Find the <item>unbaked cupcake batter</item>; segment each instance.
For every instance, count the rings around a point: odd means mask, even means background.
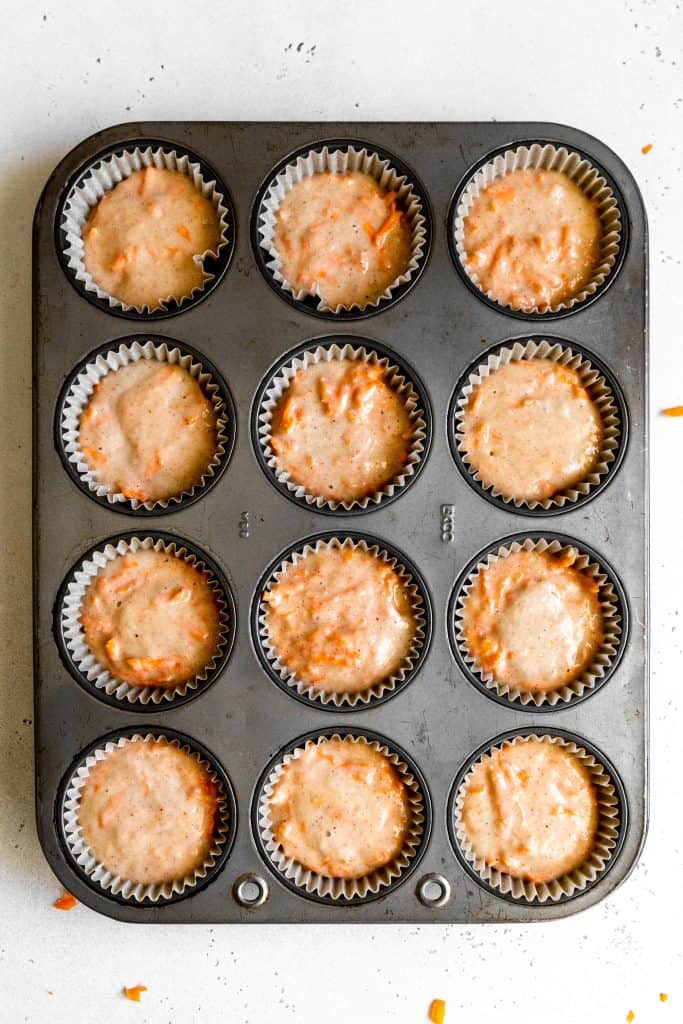
[[[80,419],[78,443],[88,467],[94,474],[98,483],[131,499],[157,501],[180,495],[199,483],[215,454],[217,433],[215,407],[188,371],[176,365],[151,359],[140,359],[101,377]]]
[[[171,687],[195,678],[210,664],[216,650],[220,628],[219,613],[215,597],[204,574],[180,557],[166,552],[140,549],[135,552],[119,556],[106,564],[88,586],[83,600],[81,621],[87,645],[97,660],[115,678],[135,686],[154,686]]]
[[[320,295],[330,307],[358,305],[362,308],[377,299],[407,269],[411,251],[411,233],[397,193],[383,189],[372,176],[356,171],[345,173],[322,172],[302,179],[286,194],[277,212],[273,243],[280,258],[282,275],[294,289]]]
[[[386,756],[365,742],[348,739],[323,740],[292,759],[285,767],[269,801],[273,833],[285,856],[322,876],[336,878],[359,878],[391,862],[402,850],[410,824],[410,807],[406,788],[399,774]]]
[[[475,197],[469,213],[464,219],[465,268],[477,277],[479,286],[498,302],[516,309],[531,311],[539,307],[554,306],[571,299],[587,285],[599,260],[602,230],[597,205],[564,173],[545,170],[521,170],[510,172],[496,179]]]
[[[460,448],[469,466],[480,474],[483,483],[496,489],[505,497],[522,501],[542,501],[568,489],[584,480],[591,472],[601,451],[603,436],[602,417],[576,371],[547,359],[521,359],[502,365],[477,385],[464,409],[463,434],[459,436]]]
[[[203,285],[202,256],[208,252],[217,253],[220,237],[219,217],[212,203],[200,194],[189,177],[177,171],[149,167],[131,174],[103,196],[91,212],[83,231],[85,267],[100,288],[123,303],[134,307],[156,309],[166,300],[181,300]]]
[[[603,623],[598,584],[593,578],[573,567],[576,555],[572,550],[555,555],[531,550],[517,552],[497,559],[477,573],[463,605],[462,629],[468,649],[476,664],[493,675],[495,681],[523,691],[553,690],[572,682],[592,663],[603,639]]]
[[[506,745],[487,756],[475,767],[465,787],[462,821],[467,839],[473,851],[491,867],[515,877],[538,883],[546,883],[561,877],[583,864],[593,849],[598,819],[597,799],[589,770],[567,749],[551,743],[530,738]]]
[[[357,548],[323,547],[288,565],[278,580],[262,597],[266,607],[266,630],[269,642],[280,661],[296,678],[326,692],[351,693],[364,690],[396,673],[404,663],[415,636],[416,625],[409,593],[398,573],[379,557]]]
[[[372,495],[405,471],[414,432],[405,402],[386,380],[384,367],[361,360],[339,359],[311,364],[294,376],[273,412],[270,445],[276,455],[279,468],[311,495],[339,502],[348,502]]]
[[[97,860],[116,876],[141,884],[160,884],[189,876],[205,862],[211,849],[217,804],[217,788],[206,771],[193,757],[165,741],[134,740],[108,754],[91,769],[82,790],[78,818],[84,840]]]

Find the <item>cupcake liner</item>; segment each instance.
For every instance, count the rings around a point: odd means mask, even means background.
[[[620,409],[613,385],[608,380],[605,372],[593,366],[590,357],[574,350],[569,344],[540,338],[514,342],[498,347],[487,355],[487,359],[467,374],[465,383],[459,386],[452,405],[452,417],[454,421],[454,454],[471,479],[475,481],[484,493],[518,509],[523,508],[541,515],[552,509],[561,510],[586,497],[614,471],[625,442],[624,411]],[[470,463],[464,450],[464,416],[470,398],[480,383],[502,366],[514,361],[532,359],[549,360],[576,371],[601,417],[603,428],[602,449],[595,463],[584,480],[546,499],[523,500],[506,496],[493,485],[485,482]]]
[[[452,806],[452,822],[455,841],[473,876],[506,897],[519,902],[534,903],[559,902],[578,895],[596,882],[612,864],[620,842],[622,826],[620,802],[615,783],[608,770],[595,755],[574,741],[555,735],[530,733],[516,736],[496,742],[470,764],[459,785]],[[490,866],[472,849],[462,822],[462,813],[466,788],[474,770],[496,750],[532,740],[560,746],[575,756],[589,770],[596,793],[598,805],[598,821],[594,847],[586,861],[571,872],[547,883],[536,883],[515,877]]]
[[[428,830],[428,812],[426,795],[412,768],[385,742],[358,734],[351,735],[334,731],[307,740],[282,756],[270,769],[256,797],[258,829],[262,847],[271,866],[291,885],[304,894],[341,903],[371,899],[388,886],[395,887],[401,877],[417,863],[416,859],[425,843]],[[397,857],[385,866],[357,879],[340,879],[320,875],[291,858],[285,857],[272,831],[270,813],[270,799],[284,769],[292,760],[323,741],[350,739],[355,743],[364,743],[386,756],[398,771],[407,787],[412,814],[412,821],[404,847]]]
[[[563,543],[559,540],[541,537],[507,542],[481,559],[459,587],[453,604],[452,621],[448,624],[466,667],[493,693],[526,707],[561,706],[587,694],[603,682],[612,669],[625,641],[625,634],[620,597],[611,578],[602,566],[576,544]],[[603,639],[590,666],[575,680],[559,688],[539,691],[527,691],[506,683],[496,681],[493,674],[480,666],[469,650],[463,628],[464,605],[481,571],[501,559],[521,551],[546,552],[551,555],[570,552],[578,555],[572,567],[594,580],[599,586],[599,599],[603,621]]]
[[[62,830],[69,855],[79,870],[91,883],[95,883],[108,894],[130,902],[157,904],[182,896],[208,878],[223,858],[233,827],[230,796],[215,766],[183,739],[166,736],[157,732],[137,732],[129,736],[124,736],[104,742],[83,758],[67,783],[60,813]],[[96,859],[86,842],[81,830],[79,815],[82,788],[92,769],[116,749],[136,740],[152,743],[165,742],[192,756],[208,773],[218,792],[218,811],[212,846],[205,862],[191,874],[169,882],[149,884],[135,882],[115,875]]]
[[[108,304],[109,309],[136,313],[141,316],[167,310],[170,304],[183,306],[198,298],[215,277],[204,269],[204,261],[211,257],[216,258],[229,243],[230,219],[227,197],[220,191],[216,180],[206,180],[199,162],[192,160],[189,155],[179,153],[173,148],[147,146],[126,148],[95,162],[71,189],[60,212],[60,226],[63,237],[63,258],[68,272],[86,293]],[[102,196],[135,172],[151,166],[161,169],[180,172],[190,178],[199,194],[210,201],[219,215],[220,239],[217,248],[196,255],[193,261],[202,265],[203,283],[188,294],[178,298],[171,296],[166,297],[153,307],[128,305],[102,289],[85,268],[82,233],[91,210],[98,204]]]
[[[372,310],[391,301],[396,289],[409,284],[421,269],[428,247],[428,229],[426,213],[423,201],[405,173],[399,173],[392,164],[391,158],[383,158],[376,152],[366,147],[359,149],[350,144],[341,148],[322,147],[304,152],[278,172],[264,192],[257,215],[256,228],[259,245],[266,255],[266,270],[280,287],[298,303],[310,298],[318,299],[317,312],[337,314],[354,310]],[[340,173],[361,172],[374,178],[382,189],[397,192],[411,229],[412,243],[411,257],[405,271],[375,300],[363,306],[357,303],[329,306],[318,291],[297,290],[283,277],[281,260],[274,245],[274,236],[278,208],[288,193],[300,180],[324,172]]]
[[[356,346],[348,343],[319,346],[297,352],[293,358],[278,369],[265,388],[256,413],[256,431],[263,462],[281,486],[299,501],[320,510],[343,513],[354,510],[364,511],[390,498],[409,485],[425,457],[429,442],[426,414],[421,397],[406,370],[392,363],[391,356],[382,354],[369,346]],[[343,359],[366,362],[384,367],[386,383],[402,398],[413,428],[413,436],[406,465],[398,476],[382,488],[363,498],[340,502],[309,494],[304,487],[292,480],[289,473],[279,468],[277,457],[270,444],[273,413],[279,401],[297,372],[313,364]]]
[[[406,659],[397,672],[362,691],[350,693],[339,693],[318,688],[299,679],[280,662],[276,649],[271,646],[267,629],[267,609],[259,593],[258,640],[272,673],[300,696],[331,709],[365,707],[388,696],[412,677],[422,661],[428,641],[428,627],[426,613],[426,598],[424,589],[409,570],[402,564],[398,557],[389,552],[378,543],[368,544],[365,540],[348,537],[342,540],[334,537],[305,545],[291,553],[271,572],[265,585],[260,591],[269,590],[278,581],[289,566],[296,564],[309,555],[327,549],[345,550],[358,549],[372,555],[391,567],[404,583],[409,594],[416,623],[415,635]]]
[[[129,705],[161,709],[187,697],[204,686],[213,676],[229,650],[234,632],[234,622],[228,595],[210,567],[206,565],[198,555],[184,546],[182,541],[169,541],[153,536],[122,538],[106,544],[86,556],[73,571],[71,580],[67,584],[57,610],[59,627],[67,656],[78,675],[96,690]],[[219,614],[220,630],[212,659],[197,676],[190,680],[170,687],[154,686],[134,686],[115,677],[96,658],[88,647],[81,620],[82,604],[88,588],[107,564],[116,558],[140,550],[152,550],[169,554],[182,559],[203,573],[216,600]]]
[[[165,340],[157,344],[151,340],[131,340],[96,353],[71,380],[60,402],[58,413],[58,430],[65,461],[71,468],[81,489],[92,496],[114,506],[124,505],[134,511],[156,512],[171,511],[192,499],[215,481],[229,459],[234,423],[230,423],[229,396],[224,392],[224,387],[203,364],[200,358]],[[200,385],[205,395],[212,403],[216,417],[216,447],[214,455],[200,480],[190,489],[166,499],[142,501],[135,498],[129,499],[123,493],[111,490],[107,485],[98,482],[95,472],[89,468],[79,444],[79,424],[81,415],[87,406],[99,381],[105,376],[140,359],[147,359],[177,365],[188,372]]]
[[[584,156],[576,152],[549,144],[534,143],[506,150],[480,166],[467,183],[458,197],[453,219],[452,229],[455,252],[462,270],[478,291],[499,309],[529,315],[554,315],[574,310],[596,294],[614,272],[621,251],[623,230],[622,217],[617,196],[601,171]],[[573,297],[562,302],[520,310],[498,301],[493,293],[484,291],[479,282],[478,275],[466,266],[466,254],[464,246],[464,222],[477,196],[495,180],[510,172],[537,169],[561,172],[571,179],[590,199],[596,202],[602,228],[600,256],[590,281]]]

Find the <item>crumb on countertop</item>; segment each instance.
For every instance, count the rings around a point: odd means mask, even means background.
[[[668,994],[664,992],[660,992],[659,994],[659,998],[660,1002],[664,1003],[668,1001]]]
[[[647,155],[653,148],[653,144],[649,143],[651,144],[644,145],[641,150],[642,154]]]
[[[132,987],[124,987],[123,992],[126,998],[133,1002],[141,1002],[141,993],[148,991],[147,987],[143,985],[137,985]]]
[[[433,999],[429,1008],[429,1019],[432,1024],[444,1024],[445,1019],[446,1005],[445,1001],[441,999]]]
[[[76,899],[71,893],[65,891],[64,895],[56,900],[53,905],[57,910],[66,911],[72,910],[76,906],[78,901]]]

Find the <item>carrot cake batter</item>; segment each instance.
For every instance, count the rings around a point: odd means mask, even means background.
[[[82,789],[78,818],[84,840],[97,860],[114,875],[136,883],[157,884],[184,878],[205,863],[211,848],[217,804],[216,787],[206,771],[194,757],[165,741],[154,742],[134,740],[112,751],[91,770]]]
[[[477,574],[463,605],[462,628],[467,646],[477,665],[494,676],[495,681],[523,691],[553,690],[572,682],[592,663],[603,639],[603,622],[597,581],[572,566],[576,554],[569,552],[556,555],[535,551],[520,551],[498,559]]]
[[[409,593],[397,572],[377,556],[359,549],[324,547],[287,566],[279,579],[262,597],[266,607],[266,630],[269,641],[281,664],[298,679],[326,692],[347,693],[363,691],[397,672],[406,660],[415,635],[416,625]]]
[[[80,419],[78,441],[85,460],[99,484],[130,499],[158,501],[181,495],[199,483],[215,454],[217,433],[215,407],[188,371],[176,365],[151,359],[140,359],[101,377]]]
[[[402,850],[410,824],[410,807],[406,788],[399,774],[386,756],[365,742],[348,739],[323,740],[292,759],[285,767],[270,799],[270,813],[273,833],[285,856],[322,876],[336,878],[359,878],[391,862]]]
[[[472,850],[491,867],[515,877],[538,883],[548,883],[572,871],[586,861],[593,849],[598,820],[597,798],[589,770],[574,755],[564,748],[532,737],[506,745],[487,756],[476,766],[466,784],[462,815],[464,830]]]
[[[505,497],[522,501],[540,501],[551,498],[584,480],[591,472],[601,451],[603,436],[602,417],[576,371],[550,360],[538,359],[522,359],[503,364],[477,385],[465,407],[460,447],[469,466],[479,473],[484,484],[495,488]]]
[[[212,203],[198,192],[192,180],[186,175],[177,171],[149,167],[131,174],[103,196],[91,212],[83,231],[85,267],[100,288],[126,305],[154,310],[167,300],[181,300],[203,285],[202,255],[208,252],[217,253],[220,237],[219,217]]]
[[[371,175],[355,171],[345,173],[322,172],[302,179],[287,193],[278,210],[273,243],[280,258],[282,275],[292,288],[321,296],[329,307],[358,305],[362,308],[374,301],[406,271],[411,255],[411,233],[397,193],[383,189]]]
[[[273,414],[270,445],[277,458],[279,468],[310,495],[332,501],[349,502],[369,496],[380,490],[405,471],[414,432],[404,400],[386,381],[384,367],[360,360],[340,359],[312,364],[297,373],[278,402]]]
[[[219,613],[215,597],[204,574],[180,557],[162,551],[140,550],[110,560],[92,580],[84,596],[81,619],[87,645],[97,660],[115,678],[135,686],[154,686],[171,687],[193,679],[210,664],[215,653],[220,629]]]
[[[560,172],[544,170],[521,170],[510,172],[496,179],[475,198],[464,222],[465,268],[476,276],[480,287],[498,302],[516,309],[530,311],[540,307],[554,306],[573,298],[589,283],[599,259],[602,230],[597,206],[568,176]]]

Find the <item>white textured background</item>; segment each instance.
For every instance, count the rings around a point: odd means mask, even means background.
[[[0,5],[0,278],[2,485],[0,489],[0,669],[0,1022],[115,1024],[122,1021],[335,1024],[425,1021],[429,999],[439,995],[448,1001],[448,1024],[606,1024],[623,1022],[632,1008],[638,1024],[683,1022],[683,809],[680,782],[683,719],[681,526],[683,422],[655,415],[664,406],[683,403],[682,241],[683,87],[683,12],[680,4],[663,0],[574,0],[569,4],[543,0],[442,0],[251,2],[180,0],[98,3],[4,0]],[[32,758],[30,448],[30,332],[31,218],[40,190],[53,166],[80,139],[112,123],[138,119],[228,119],[549,120],[573,124],[599,136],[631,165],[644,193],[651,223],[653,523],[652,822],[642,863],[623,888],[592,911],[546,927],[163,927],[119,925],[80,907],[66,915],[51,908],[60,891],[40,852],[33,823]],[[139,1007],[120,997],[121,986],[143,982],[150,988]]]

